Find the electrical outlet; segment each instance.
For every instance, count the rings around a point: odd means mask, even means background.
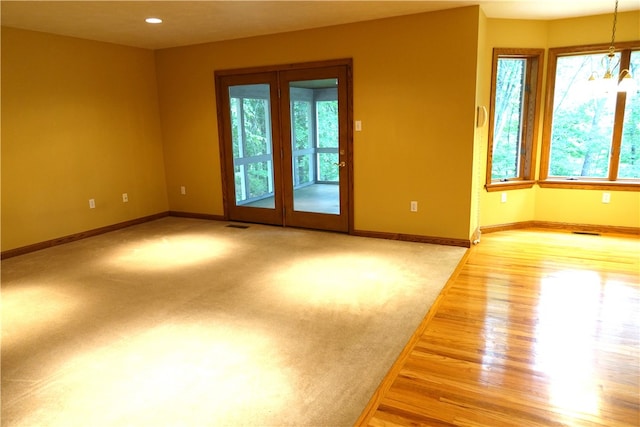
[[[180,194],[182,195],[186,195],[186,188],[185,186],[181,186],[180,189]]]
[[[91,209],[95,209],[96,205],[95,207],[95,199],[89,199],[89,208]]]
[[[129,201],[127,192],[122,194],[122,199],[123,203],[127,203]]]
[[[418,210],[418,202],[416,201],[411,201],[410,204],[410,211],[413,212],[417,212]]]
[[[606,204],[610,203],[610,193],[608,192],[604,192],[602,195],[602,203]]]
[[[507,201],[507,194],[506,192],[502,192],[501,195],[501,203],[506,203]]]

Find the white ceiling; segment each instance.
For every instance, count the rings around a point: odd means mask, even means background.
[[[305,29],[475,5],[480,5],[489,18],[556,19],[601,14],[613,14],[615,0],[481,0],[470,1],[450,0],[423,0],[399,1],[355,0],[348,1],[314,0],[291,1],[279,0],[246,1],[242,0],[224,1],[220,0],[190,1],[110,1],[104,0],[82,1],[13,1],[1,0],[1,25],[151,49],[158,49]],[[640,10],[640,0],[619,0],[619,11]],[[154,26],[143,22],[149,16],[161,17],[165,22]]]

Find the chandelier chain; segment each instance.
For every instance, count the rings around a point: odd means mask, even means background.
[[[615,42],[615,38],[617,23],[618,0],[616,0],[615,3],[614,16],[613,21],[612,34],[611,43],[609,49],[611,55],[615,50],[614,44]]]

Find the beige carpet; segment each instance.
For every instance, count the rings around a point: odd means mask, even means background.
[[[463,248],[362,238],[340,234],[255,225],[245,229],[228,227],[229,223],[168,217],[160,220],[2,261],[2,426],[59,427],[140,426],[347,426],[353,424],[464,254]]]

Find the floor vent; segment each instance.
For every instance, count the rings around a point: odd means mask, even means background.
[[[246,225],[232,224],[230,224],[225,227],[234,228],[243,229],[247,229],[250,227]]]
[[[574,231],[573,234],[588,235],[596,236],[600,236],[600,233],[595,232],[581,231]]]

